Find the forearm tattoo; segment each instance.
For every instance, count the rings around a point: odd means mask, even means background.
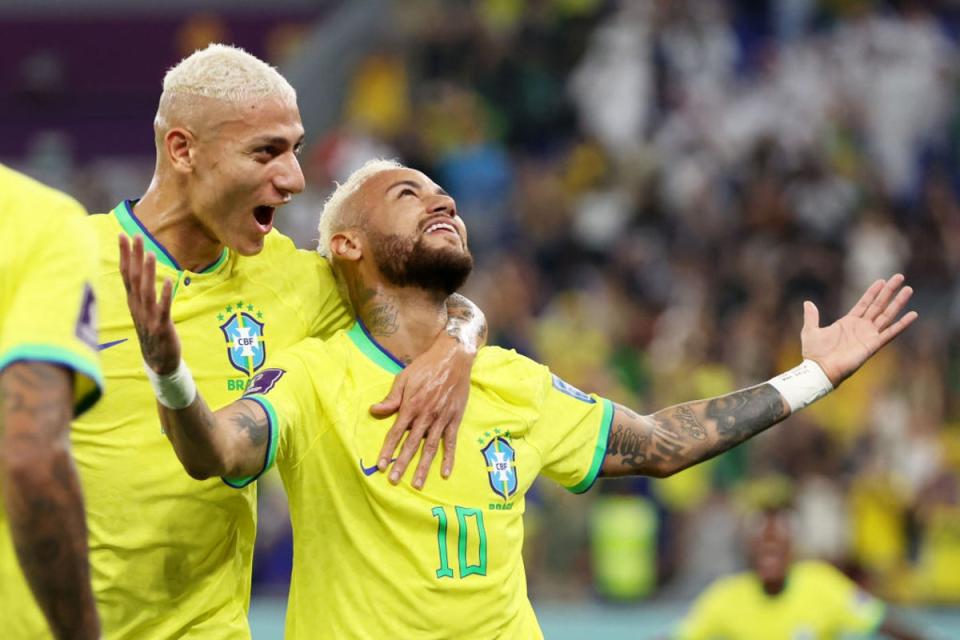
[[[245,431],[252,445],[257,446],[263,445],[267,441],[268,431],[268,423],[266,418],[256,419],[252,410],[247,407],[239,406],[238,409],[242,413],[237,413],[231,417],[232,422],[236,425],[238,434]]]
[[[97,625],[90,581],[87,553],[87,535],[81,489],[67,441],[68,427],[72,414],[73,393],[69,374],[58,366],[41,363],[15,363],[0,375],[0,430],[4,461],[2,472],[7,514],[16,551],[24,574],[56,637],[69,637],[71,633],[86,633]]]
[[[630,420],[619,420],[612,427],[607,446],[605,467],[620,475],[630,474],[667,475],[715,456],[750,438],[782,420],[786,415],[781,395],[771,385],[765,384],[717,398],[687,403],[670,407],[646,418],[641,418],[628,409],[618,405],[618,415],[625,416]]]

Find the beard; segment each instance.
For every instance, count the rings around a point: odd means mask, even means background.
[[[468,250],[457,252],[451,249],[438,249],[427,247],[424,242],[426,236],[420,235],[415,239],[391,234],[383,234],[369,229],[365,232],[370,240],[374,260],[380,272],[388,282],[399,287],[415,287],[430,291],[440,292],[447,296],[457,291],[465,282],[473,267],[473,259]]]

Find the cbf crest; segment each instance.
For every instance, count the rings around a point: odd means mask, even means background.
[[[518,478],[516,468],[516,452],[510,441],[511,440],[509,432],[501,435],[498,428],[496,434],[481,451],[485,459],[489,482],[494,492],[505,500],[508,499],[516,493],[518,486]],[[489,438],[492,434],[488,433],[484,434]]]
[[[227,355],[231,365],[249,377],[264,364],[266,356],[265,347],[263,313],[250,304],[244,305],[243,301],[234,305],[228,305],[224,313],[218,314],[218,320],[222,322],[220,328],[226,340]]]

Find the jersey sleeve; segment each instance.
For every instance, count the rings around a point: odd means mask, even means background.
[[[18,252],[24,260],[11,268],[12,290],[8,312],[0,321],[0,372],[14,362],[33,361],[62,365],[74,373],[74,415],[78,416],[92,406],[102,394],[103,380],[97,353],[97,323],[96,302],[91,283],[98,262],[98,243],[93,231],[85,223],[83,209],[78,204],[63,219],[61,229],[44,229],[43,235],[31,243],[31,238],[19,238]]]
[[[540,451],[543,461],[543,474],[575,493],[583,493],[593,485],[599,473],[605,453],[613,414],[613,405],[609,400],[593,395],[588,395],[543,368],[543,396],[538,419],[531,428],[527,439]]]
[[[838,631],[845,634],[869,635],[877,630],[886,616],[886,604],[869,594],[833,566],[823,564],[816,569],[819,575],[818,584],[823,591],[820,593],[829,593],[827,600],[835,605],[836,625]]]
[[[342,295],[336,281],[332,268],[326,259],[320,258],[317,262],[317,280],[319,284],[319,310],[312,319],[312,324],[309,328],[309,335],[326,340],[341,329],[349,329],[354,322],[352,310]]]
[[[262,407],[268,417],[268,440],[263,466],[256,475],[244,478],[224,478],[224,482],[234,488],[241,488],[253,482],[269,469],[280,458],[281,462],[298,460],[311,431],[304,425],[318,423],[323,415],[321,400],[314,386],[312,375],[305,356],[316,349],[310,349],[309,341],[304,341],[282,352],[271,361],[273,367],[261,370],[250,381],[241,399],[255,402]]]

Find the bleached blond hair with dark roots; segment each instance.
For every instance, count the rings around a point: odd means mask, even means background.
[[[362,187],[365,182],[377,174],[385,171],[406,168],[395,159],[378,159],[369,160],[351,174],[342,184],[338,183],[335,189],[327,199],[323,207],[318,225],[319,239],[317,250],[324,257],[331,261],[330,248],[329,244],[333,235],[343,230],[357,225],[359,212],[346,206],[351,197]]]

